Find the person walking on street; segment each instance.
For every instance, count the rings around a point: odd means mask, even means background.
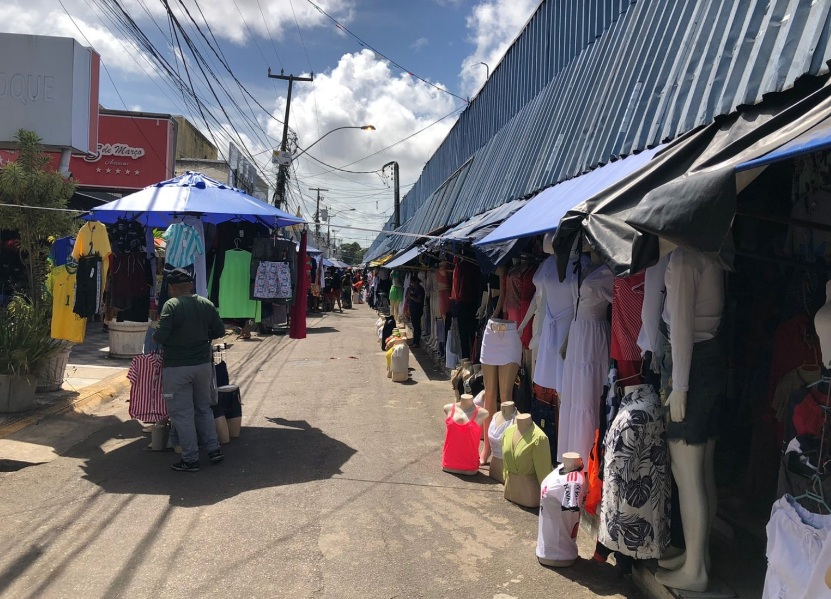
[[[424,289],[421,285],[420,280],[417,276],[413,275],[411,279],[411,283],[407,290],[406,297],[413,330],[413,341],[410,347],[419,348],[422,334],[422,323],[425,295]]]
[[[214,381],[211,342],[225,334],[225,328],[217,310],[208,299],[193,294],[193,280],[186,270],[177,268],[167,276],[170,298],[164,304],[153,339],[164,347],[162,385],[163,396],[182,451],[182,460],[172,465],[173,470],[188,472],[198,472],[200,468],[199,453],[200,446],[207,451],[209,460],[213,463],[220,463],[224,457],[220,448],[211,407]]]

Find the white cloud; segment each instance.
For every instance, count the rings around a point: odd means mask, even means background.
[[[470,33],[468,40],[475,44],[475,51],[463,61],[460,73],[460,77],[464,94],[473,97],[485,82],[487,70],[478,62],[484,62],[488,65],[490,72],[494,70],[505,53],[530,17],[539,5],[541,0],[486,0],[476,5],[467,19],[467,26]]]
[[[294,85],[290,121],[292,129],[298,132],[300,148],[307,148],[314,143],[308,154],[330,165],[341,167],[376,152],[407,137],[453,111],[456,104],[452,97],[404,73],[394,72],[387,63],[368,50],[344,55],[334,69],[315,76],[314,84]],[[392,192],[384,192],[377,174],[361,175],[334,173],[322,175],[327,169],[306,155],[298,158],[295,164],[301,188],[323,187],[331,190],[327,195],[329,204],[335,207],[354,206],[361,210],[374,210],[373,197],[384,196],[380,213],[391,207]],[[448,119],[378,155],[345,167],[353,171],[374,171],[393,160],[399,163],[401,185],[415,181],[425,163],[446,136],[456,119]],[[371,123],[377,131],[344,130],[335,132],[315,144],[327,132],[341,126],[359,126]],[[379,227],[384,221],[352,213],[349,220],[367,226]],[[286,100],[281,97],[274,115],[282,118]],[[280,136],[280,126],[273,121],[269,126],[271,135]]]
[[[410,48],[416,52],[427,46],[429,42],[428,38],[424,37],[420,37],[411,44]]]

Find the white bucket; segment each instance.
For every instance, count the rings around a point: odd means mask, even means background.
[[[70,346],[61,350],[44,363],[37,380],[37,392],[48,392],[60,390],[65,377],[65,373],[72,347]]]
[[[109,356],[115,358],[129,358],[144,353],[144,345],[147,330],[149,326],[149,322],[117,322],[111,321],[107,323],[110,345],[109,352]]]

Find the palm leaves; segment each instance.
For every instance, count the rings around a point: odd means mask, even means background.
[[[43,363],[62,348],[63,342],[51,339],[49,311],[42,304],[37,306],[24,296],[16,295],[5,308],[0,308],[0,374],[15,375],[35,375]]]

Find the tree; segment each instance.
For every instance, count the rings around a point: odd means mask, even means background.
[[[71,230],[72,220],[69,212],[62,212],[75,190],[75,184],[53,171],[45,170],[51,158],[41,151],[41,138],[34,132],[21,129],[14,135],[19,156],[16,162],[7,162],[0,171],[0,205],[0,222],[4,229],[16,231],[20,234],[20,256],[27,270],[28,294],[35,307],[43,299],[46,274],[46,258],[49,252],[47,241],[49,237],[67,234]]]
[[[346,263],[352,265],[357,265],[361,261],[364,251],[356,241],[351,243],[344,243],[340,245],[341,260]]]

